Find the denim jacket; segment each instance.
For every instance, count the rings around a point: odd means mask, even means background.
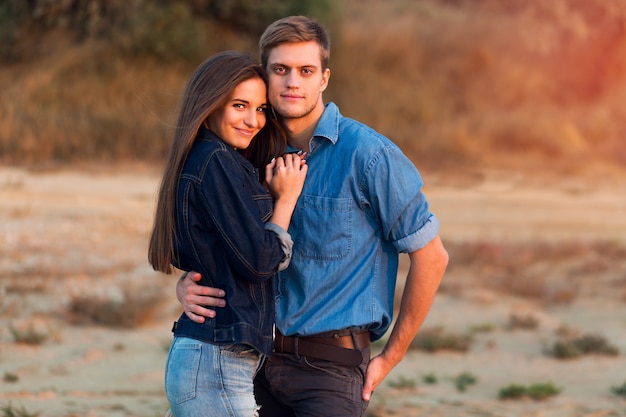
[[[272,330],[275,317],[274,298],[271,279],[279,270],[288,267],[291,249],[291,239],[287,232],[275,224],[267,223],[272,214],[272,199],[259,182],[257,170],[235,150],[228,146],[209,130],[201,129],[188,156],[179,181],[176,214],[177,218],[174,266],[182,270],[199,272],[203,275],[200,284],[225,290],[227,306],[219,311],[216,318],[207,318],[203,324],[194,323],[183,313],[174,327],[174,334],[221,345],[234,344],[246,344],[269,356],[272,348]]]

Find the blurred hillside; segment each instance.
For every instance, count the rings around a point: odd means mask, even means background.
[[[626,98],[626,0],[396,0],[292,1],[266,0],[251,3],[243,0],[135,1],[110,0],[4,1],[0,5],[0,163],[22,165],[72,163],[88,161],[162,161],[169,145],[169,135],[180,93],[191,72],[206,56],[223,49],[247,51],[257,57],[256,42],[266,24],[283,15],[299,13],[314,15],[327,25],[333,40],[331,59],[331,86],[324,99],[339,103],[343,114],[363,121],[392,138],[417,164],[431,169],[478,166],[577,174],[589,167],[626,167],[626,108],[622,104]]]

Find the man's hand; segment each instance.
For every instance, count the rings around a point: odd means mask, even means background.
[[[402,296],[399,313],[388,340],[381,354],[373,358],[370,362],[367,369],[363,388],[362,397],[365,401],[369,401],[373,392],[394,367],[401,361],[407,351],[410,344],[426,317],[432,305],[436,293],[448,263],[448,255],[438,235],[437,236],[423,248],[409,254],[410,265]]]
[[[388,362],[384,356],[384,354],[380,354],[371,359],[367,367],[362,396],[364,401],[370,401],[372,395],[377,387],[381,384],[384,379],[390,372],[394,366],[394,364]]]
[[[216,314],[215,310],[205,307],[225,307],[226,303],[224,299],[225,293],[223,290],[215,288],[203,286],[196,283],[201,280],[201,274],[193,271],[185,273],[178,281],[176,288],[176,293],[178,301],[182,304],[185,314],[193,321],[197,323],[204,323],[205,317],[214,318]]]

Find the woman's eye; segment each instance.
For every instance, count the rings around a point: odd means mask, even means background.
[[[265,107],[259,107],[258,109],[257,107],[257,112],[261,113],[265,113],[267,112],[267,108]]]
[[[238,109],[243,109],[244,107],[244,105],[240,103],[237,103],[232,106]]]

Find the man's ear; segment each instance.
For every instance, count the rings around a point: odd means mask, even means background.
[[[330,76],[330,70],[331,69],[327,68],[323,71],[320,89],[320,92],[324,92],[327,87],[329,82]]]

